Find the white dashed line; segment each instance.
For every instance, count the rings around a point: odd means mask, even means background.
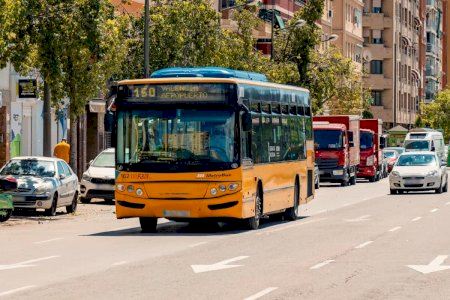
[[[265,231],[263,230],[256,233],[256,235],[259,235],[268,234],[280,231],[287,229],[304,225],[321,221],[326,219],[327,218],[322,218],[320,219],[315,219],[308,221],[300,221],[292,223],[289,225],[282,224],[277,226],[273,229]]]
[[[335,261],[336,260],[326,260],[326,261],[319,263],[315,265],[310,268],[312,270],[318,269],[331,263]]]
[[[410,221],[415,222],[419,220],[423,218],[421,217],[417,217],[413,219]]]
[[[448,202],[444,205],[450,205],[450,202]]]
[[[278,289],[277,287],[269,287],[255,294],[244,299],[245,300],[255,300],[260,298]]]
[[[365,247],[371,244],[372,243],[374,242],[372,241],[368,241],[366,242],[361,244],[355,247],[355,249],[360,249]]]
[[[19,292],[36,287],[35,285],[28,285],[30,286],[26,286],[22,287],[7,291],[3,292],[0,292],[0,297],[8,296],[15,293]]]
[[[389,230],[389,232],[394,232],[402,228],[401,226],[396,226],[398,227],[395,227]]]
[[[112,266],[118,266],[123,265],[127,263],[127,261],[121,261],[119,262],[113,263]]]
[[[435,208],[429,211],[432,213],[436,212],[440,209]]]
[[[46,240],[35,242],[33,243],[35,244],[42,244],[55,241],[64,239],[62,238],[56,238],[52,239]]]
[[[197,243],[189,245],[190,248],[192,248],[202,245],[207,244],[207,242],[201,242]]]

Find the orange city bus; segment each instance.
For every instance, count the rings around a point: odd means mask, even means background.
[[[117,218],[139,217],[143,232],[155,232],[158,218],[185,221],[202,218],[220,220],[241,219],[248,229],[258,229],[261,216],[284,214],[284,219],[295,220],[299,214],[299,205],[312,200],[314,193],[314,158],[312,128],[311,103],[308,90],[292,86],[282,85],[267,82],[264,75],[220,68],[171,68],[153,73],[151,79],[125,80],[118,83],[115,102],[116,112],[116,165],[117,169],[115,197]]]

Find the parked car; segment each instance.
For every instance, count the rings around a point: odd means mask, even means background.
[[[40,157],[17,157],[10,160],[0,171],[0,176],[11,176],[15,178],[18,186],[16,190],[9,192],[12,196],[14,209],[44,209],[46,214],[50,216],[56,215],[57,208],[62,207],[66,208],[67,213],[72,213],[76,211],[78,198],[78,178],[66,162],[58,158]]]
[[[435,152],[427,151],[421,152],[405,152],[404,154],[400,155],[389,177],[391,194],[402,193],[406,191],[414,191],[433,190],[437,193],[448,192],[448,177],[446,165],[438,156]]]
[[[317,165],[318,164],[315,164],[314,177],[314,179],[315,189],[319,189],[320,187],[320,182],[319,169]]]
[[[4,177],[0,177],[0,222],[3,222],[7,221],[10,217],[13,211],[13,203],[12,196],[6,192],[18,189],[17,188],[17,181],[14,177],[8,176]]]
[[[397,151],[399,155],[403,153],[404,151],[405,153],[405,148],[403,147],[387,147],[383,149],[386,150],[393,150]]]
[[[391,172],[400,154],[395,150],[391,150],[385,149],[387,150],[383,150],[383,157],[387,164],[388,170],[388,172]]]
[[[115,152],[114,148],[110,148],[103,151],[92,161],[90,163],[88,170],[83,174],[80,187],[80,191],[81,195],[80,200],[83,203],[89,203],[94,198],[104,199],[105,201],[110,202],[114,199],[115,181]]]

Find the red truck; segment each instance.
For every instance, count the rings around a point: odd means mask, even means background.
[[[316,163],[319,169],[320,182],[339,182],[342,186],[346,186],[350,184],[356,184],[357,168],[360,161],[360,129],[359,125],[360,117],[355,115],[337,115],[333,116],[315,116],[313,119],[314,138]]]
[[[385,145],[385,139],[382,135],[382,119],[362,119],[360,122],[360,155],[361,157],[357,175],[358,177],[367,179],[371,182],[377,181],[382,178],[387,172],[386,168],[387,168],[386,164],[383,158],[382,151]]]

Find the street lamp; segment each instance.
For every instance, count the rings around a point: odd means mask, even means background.
[[[326,36],[325,34],[321,40],[321,42],[331,42],[336,41],[339,37],[339,36],[335,34],[331,34],[331,35],[326,34]]]
[[[306,25],[306,21],[302,19],[299,19],[292,24],[280,30],[290,30],[289,33],[288,37],[286,40],[285,49],[286,49],[291,37],[292,31],[289,29],[296,28],[300,28]],[[272,61],[273,60],[274,54],[274,25],[272,22],[271,41],[271,53],[270,57]],[[272,21],[273,23],[273,19],[274,11],[272,11]]]

